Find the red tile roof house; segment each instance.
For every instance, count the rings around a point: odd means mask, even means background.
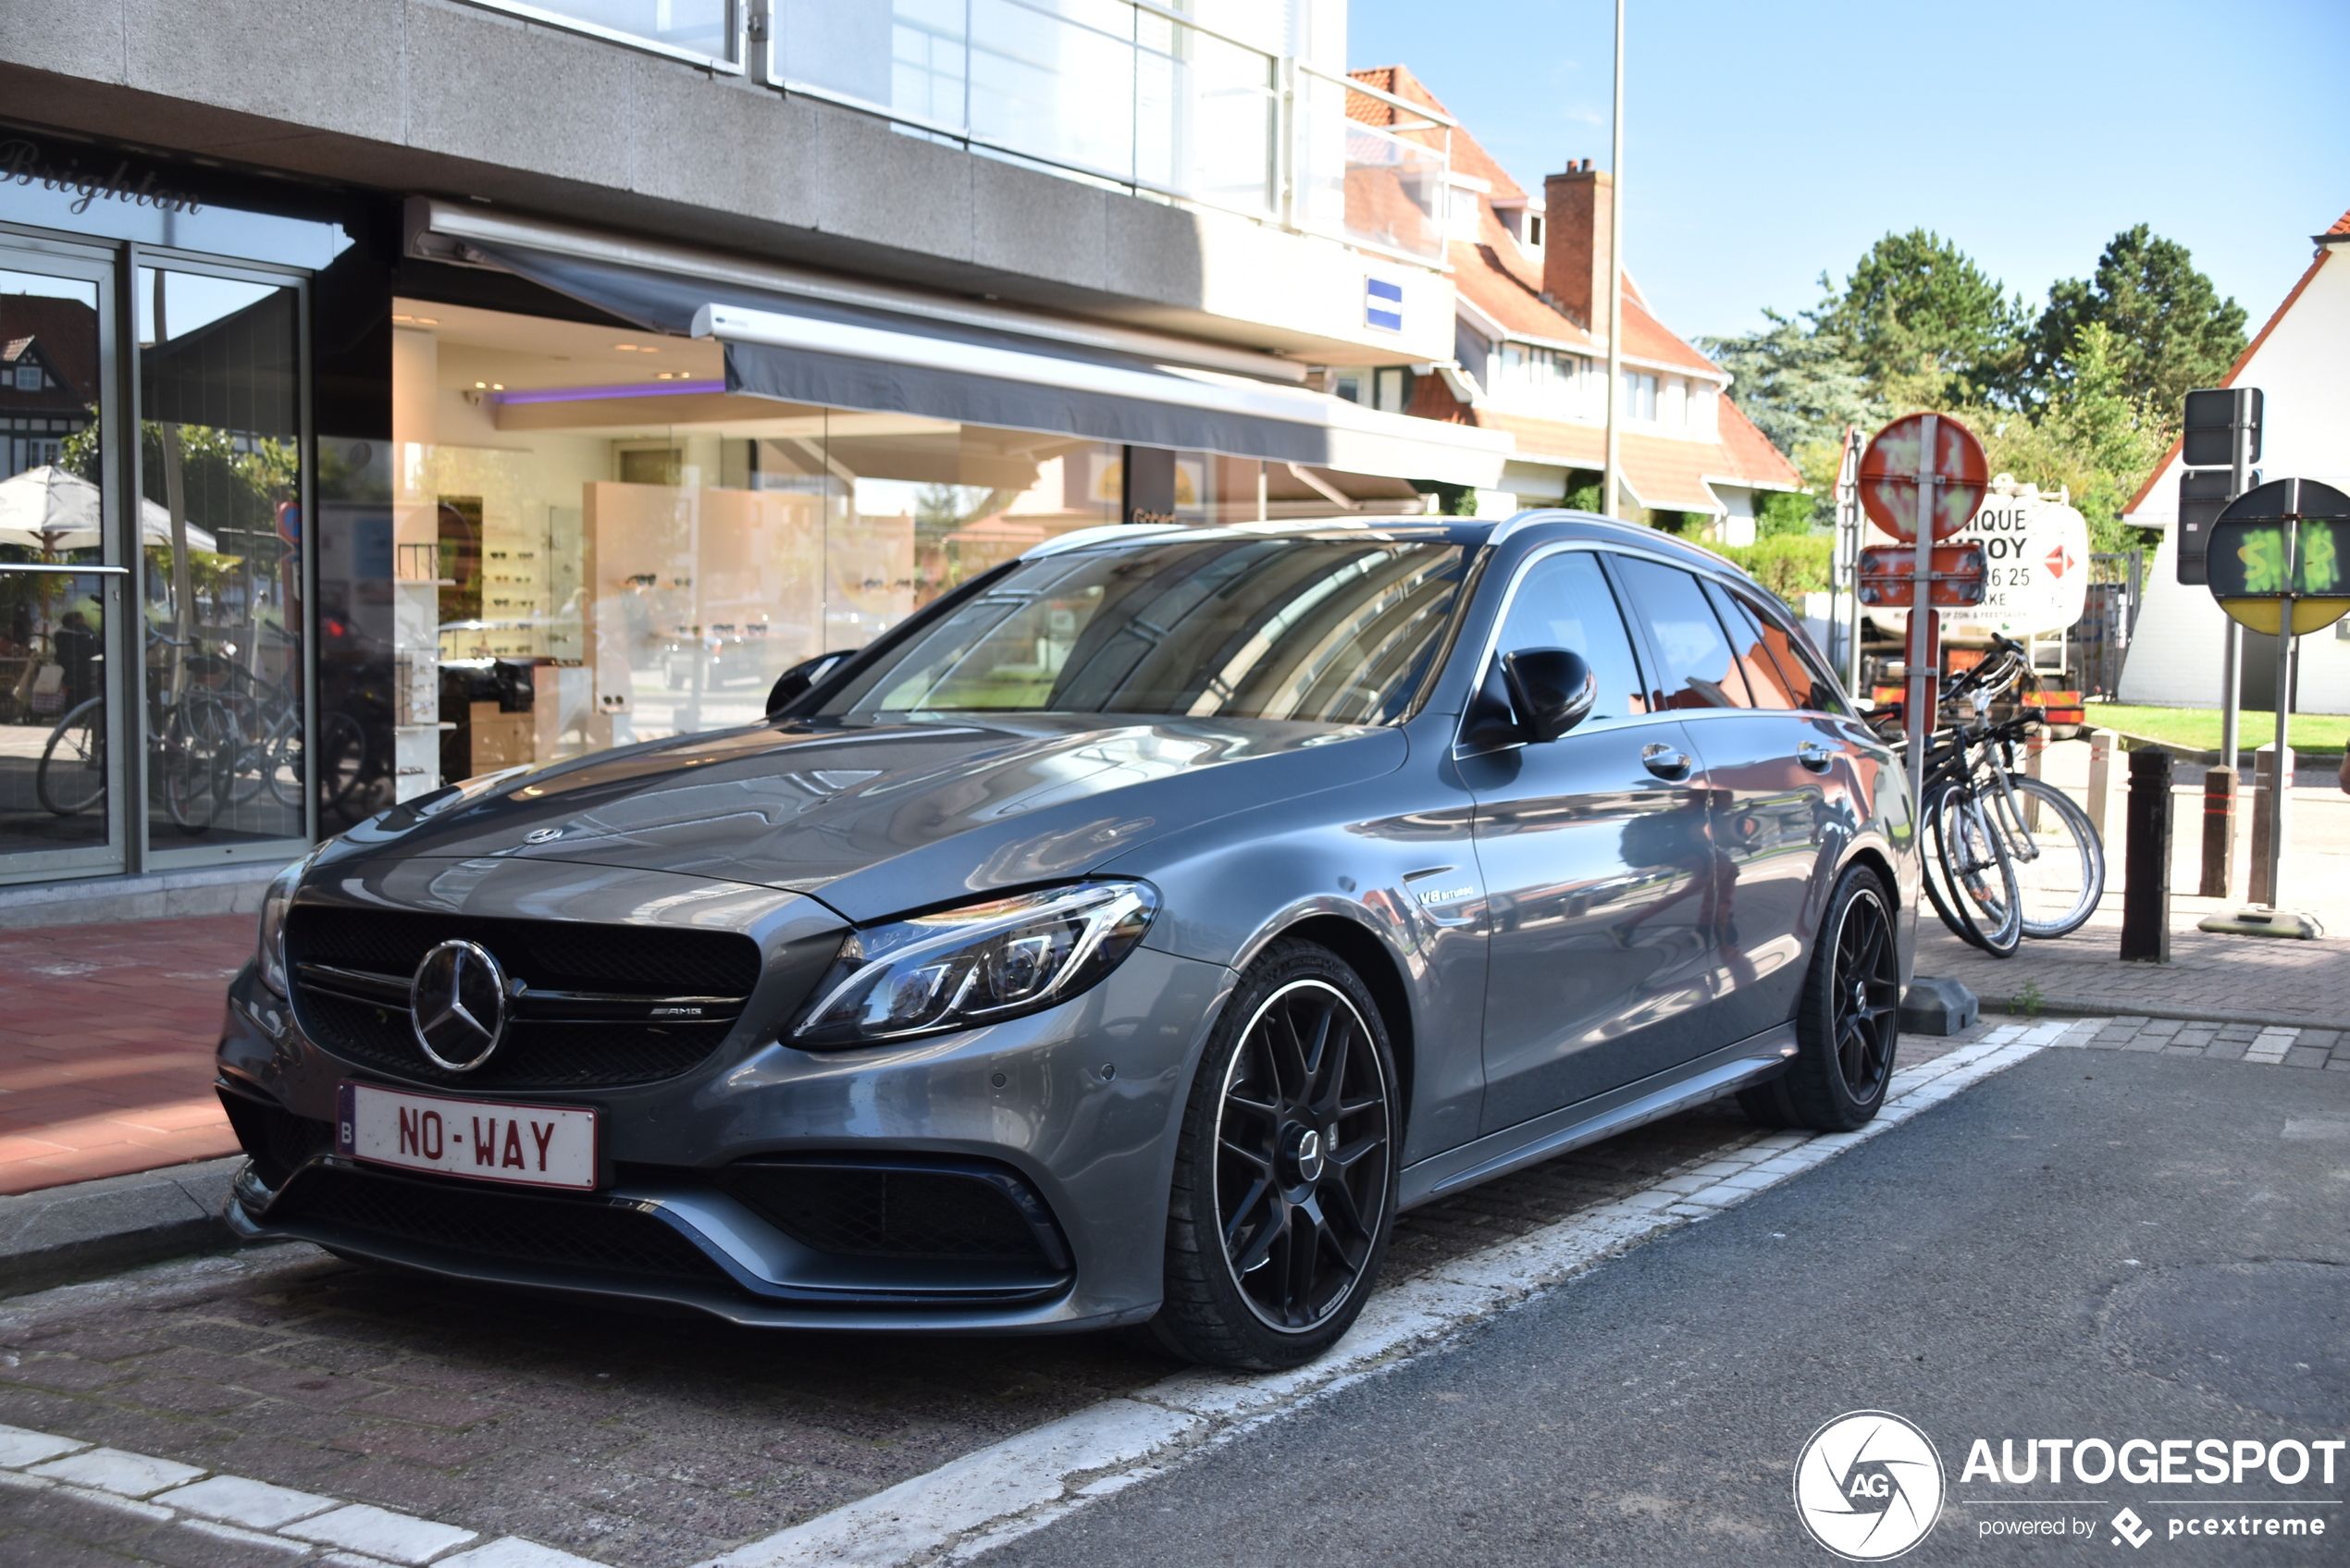
[[[1559,502],[1574,487],[1598,485],[1604,452],[1607,276],[1612,176],[1582,162],[1546,178],[1540,196],[1522,189],[1464,130],[1451,131],[1451,180],[1446,215],[1455,289],[1455,366],[1434,367],[1408,382],[1408,413],[1509,432],[1518,447],[1498,491],[1478,493],[1480,513]],[[1656,320],[1628,274],[1625,278],[1623,360],[1626,389],[1621,440],[1626,509],[1704,514],[1703,536],[1729,545],[1752,542],[1755,492],[1803,488],[1800,473],[1725,395],[1731,377]],[[1331,370],[1330,389],[1383,407],[1404,392],[1395,372]],[[1350,72],[1356,80],[1453,117],[1403,66]],[[1392,128],[1409,114],[1367,94],[1349,94],[1349,117]]]

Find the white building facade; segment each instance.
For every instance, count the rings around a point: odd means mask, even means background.
[[[2257,467],[2269,478],[2314,478],[2350,491],[2350,213],[2316,239],[2317,251],[2307,269],[2221,384],[2260,389],[2265,398],[2263,449]],[[2176,530],[2180,454],[2175,446],[2123,514],[2128,523],[2164,528],[2118,692],[2123,703],[2215,708],[2222,701],[2221,670],[2227,621],[2206,588],[2176,581]],[[2350,637],[2344,624],[2301,638],[2295,711],[2350,715]],[[2255,694],[2265,694],[2274,679],[2260,680],[2257,668],[2273,641],[2248,634],[2245,661]]]

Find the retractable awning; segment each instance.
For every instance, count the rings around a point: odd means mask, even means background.
[[[1504,433],[1374,411],[1300,386],[1155,356],[865,306],[702,273],[670,272],[478,234],[464,240],[465,257],[501,267],[651,331],[716,340],[724,346],[727,391],[792,402],[884,412],[1151,447],[1194,450],[1381,476],[1491,488],[1515,442]],[[1237,362],[1252,356],[1203,347],[1200,358]],[[1147,341],[1147,335],[1107,329],[1097,336]]]

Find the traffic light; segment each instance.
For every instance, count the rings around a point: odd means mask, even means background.
[[[2183,586],[2207,585],[2207,549],[2210,526],[2234,497],[2232,469],[2220,468],[2201,470],[2184,469],[2180,474],[2178,506],[2179,522],[2175,580]],[[2247,488],[2258,488],[2263,479],[2259,470],[2251,470],[2247,476]]]
[[[2179,521],[2175,579],[2183,586],[2204,586],[2206,582],[2208,531],[2223,509],[2242,491],[2259,485],[2260,475],[2248,468],[2260,455],[2264,397],[2259,388],[2191,389],[2185,396],[2178,512]],[[2240,466],[2245,475],[2243,484],[2236,482]]]
[[[2243,462],[2257,463],[2261,455],[2262,391],[2258,389],[2234,388],[2190,390],[2185,396],[2183,462],[2189,468],[2230,468],[2237,462],[2235,439],[2239,428],[2248,433]]]

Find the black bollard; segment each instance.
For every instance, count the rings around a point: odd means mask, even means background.
[[[2169,957],[2170,878],[2172,832],[2172,754],[2158,747],[2131,752],[2127,806],[2123,914],[2120,956],[2122,960],[2167,963]]]

